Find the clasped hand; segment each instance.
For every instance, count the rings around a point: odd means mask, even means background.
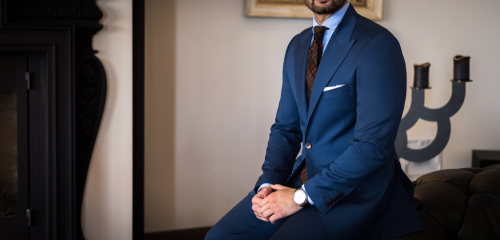
[[[279,219],[287,217],[297,212],[303,208],[293,201],[293,196],[295,189],[276,184],[277,185],[271,185],[271,187],[263,187],[260,192],[255,195],[252,199],[252,208],[257,218],[263,221],[268,222],[275,224]]]

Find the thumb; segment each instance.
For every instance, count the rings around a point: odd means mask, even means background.
[[[286,187],[283,186],[278,184],[274,184],[276,185],[271,185],[271,188],[275,190],[282,190],[286,188]]]
[[[259,193],[258,194],[259,197],[263,199],[264,198],[272,192],[272,188],[270,187],[263,187]]]
[[[263,198],[267,197],[273,190],[273,189],[269,187],[264,187],[266,188],[263,188],[261,192],[263,196]]]

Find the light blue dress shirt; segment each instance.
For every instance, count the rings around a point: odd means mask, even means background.
[[[350,4],[351,3],[347,2],[344,7],[343,7],[333,15],[330,17],[321,25],[317,23],[314,17],[313,18],[313,27],[312,29],[313,35],[311,39],[311,44],[312,44],[314,37],[314,27],[317,26],[323,26],[328,28],[325,32],[323,40],[323,54],[325,50],[331,37],[344,16]],[[314,203],[307,193],[307,192],[304,185],[302,185],[302,188],[306,194],[308,198],[309,203],[314,206]],[[258,192],[264,187],[269,187],[273,184],[268,183],[264,183],[259,187]]]

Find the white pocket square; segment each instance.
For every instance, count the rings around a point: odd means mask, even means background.
[[[339,85],[327,87],[324,88],[324,92],[332,90],[338,88],[342,87],[346,84],[342,84],[340,85]]]

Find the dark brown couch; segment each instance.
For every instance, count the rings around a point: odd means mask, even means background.
[[[419,215],[426,227],[427,230],[407,235],[396,240],[449,240],[453,239],[482,240],[500,240],[500,165],[494,165],[484,168],[470,168],[441,170],[424,175],[418,178],[414,183],[416,187],[414,196],[424,203],[416,209]]]

